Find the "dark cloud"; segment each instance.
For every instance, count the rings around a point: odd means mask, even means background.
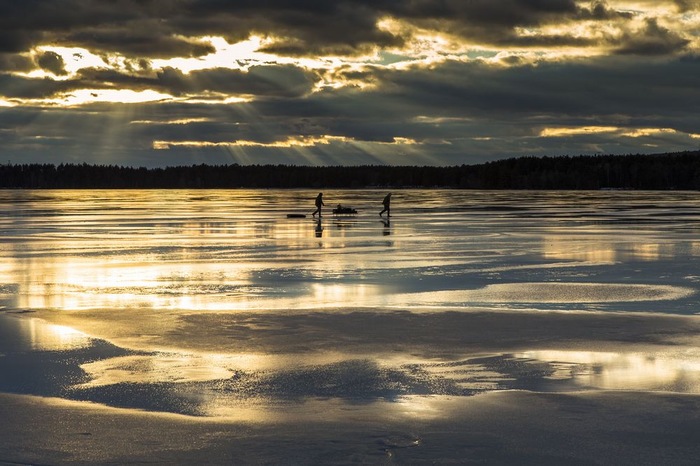
[[[403,39],[378,28],[377,21],[389,12],[382,5],[395,2],[372,2],[345,0],[334,2],[308,1],[295,2],[284,0],[226,2],[225,1],[194,0],[186,3],[185,14],[173,18],[173,24],[181,31],[205,31],[209,34],[221,35],[234,42],[253,34],[276,37],[280,39],[267,47],[266,51],[295,55],[352,54],[378,46],[401,45]]]
[[[133,78],[119,74],[82,76],[84,80],[113,83],[132,78],[130,85],[153,89],[153,82],[160,82],[161,88],[186,93],[211,89],[223,92],[256,92],[269,97],[244,104],[230,105],[183,104],[93,105],[72,116],[72,126],[56,125],[55,132],[41,134],[47,138],[62,135],[77,145],[82,132],[91,127],[90,141],[83,139],[82,144],[100,144],[99,137],[106,130],[127,135],[112,151],[145,151],[155,141],[195,141],[222,143],[244,140],[264,144],[299,137],[341,136],[368,143],[392,143],[395,137],[411,138],[423,144],[417,147],[440,155],[437,161],[468,163],[488,157],[533,154],[584,153],[600,149],[621,152],[638,151],[638,139],[615,140],[612,135],[583,135],[577,138],[538,138],[542,128],[564,126],[596,126],[673,128],[679,131],[697,132],[700,122],[700,94],[695,77],[700,75],[700,60],[692,55],[673,60],[639,61],[630,56],[605,58],[570,64],[557,63],[497,68],[478,62],[447,62],[429,69],[389,70],[377,67],[364,70],[379,86],[371,91],[346,88],[309,94],[302,92],[312,85],[314,77],[292,67],[261,67],[248,73],[214,70],[191,76],[172,69],[167,76]],[[13,95],[43,96],[77,85],[69,79],[58,87],[40,85],[46,81],[4,76],[0,81],[0,89],[15,89]],[[129,115],[148,115],[148,122],[109,121],[107,115],[119,112],[119,108],[129,108]],[[238,150],[272,160],[287,152],[279,149],[246,148]],[[287,82],[295,75],[301,89],[291,93],[268,83]],[[335,144],[324,160],[332,160],[351,149]],[[672,135],[661,135],[669,147],[683,147]],[[227,149],[220,147],[200,153],[214,154]],[[175,119],[192,122],[172,125]],[[48,148],[52,139],[42,139]],[[61,113],[53,111],[57,122]]]
[[[630,113],[641,112],[652,114],[667,113],[671,111],[685,113],[700,111],[700,90],[695,83],[695,76],[700,75],[700,61],[693,57],[684,57],[670,62],[666,60],[640,62],[630,57],[604,57],[581,62],[561,63],[541,63],[537,65],[502,68],[494,68],[477,62],[469,63],[449,62],[439,67],[401,72],[377,70],[377,74],[392,97],[405,103],[410,102],[420,109],[432,109],[436,113],[466,116],[497,114],[544,113],[575,114],[603,114],[618,113],[622,110]]]
[[[30,31],[7,29],[0,28],[0,53],[12,53],[25,52],[42,41],[44,34],[39,31]],[[3,22],[1,19],[0,24]]]
[[[696,134],[700,123],[699,58],[688,54],[694,31],[670,30],[673,19],[648,19],[638,31],[640,13],[619,10],[604,1],[549,0],[180,0],[171,2],[126,0],[0,0],[0,97],[16,105],[23,99],[48,99],[87,89],[153,90],[190,99],[186,102],[135,104],[97,103],[69,109],[32,102],[0,110],[0,139],[8,156],[35,160],[107,162],[154,165],[203,162],[290,163],[372,163],[394,154],[396,162],[469,163],[507,156],[598,152],[638,152],[642,140],[607,133],[553,138],[539,137],[544,128],[591,126],[665,128]],[[285,55],[318,57],[328,54],[352,55],[407,43],[413,27],[461,36],[468,43],[484,46],[488,59],[504,48],[497,67],[490,59],[446,60],[451,51],[444,51],[443,62],[410,66],[410,52],[391,51],[405,65],[393,68],[352,64],[330,70],[311,71],[299,66],[244,60],[237,65],[258,64],[245,71],[225,67],[186,72],[173,67],[157,68],[151,60],[158,57],[200,57],[214,50],[201,36],[224,36],[232,43],[256,34],[265,37],[266,50]],[[33,45],[82,46],[111,63],[115,52],[127,58],[119,67],[90,68],[68,75],[62,57],[50,51],[37,56]],[[535,59],[539,52],[556,52],[558,47],[593,48],[614,48],[610,57]],[[280,148],[231,145],[236,141],[250,141],[261,145],[301,138],[322,138],[328,136],[347,137],[314,147]],[[685,134],[663,131],[643,142],[662,145],[664,151],[698,144]],[[334,74],[365,86],[316,89],[317,85]],[[559,31],[572,30],[582,20],[593,37],[564,32],[542,35],[543,26],[564,26]],[[171,145],[169,150],[153,150],[154,141],[210,143],[207,147]],[[63,79],[33,79],[24,74],[37,66]],[[697,0],[675,0],[678,12],[697,9]],[[251,103],[221,104],[228,96],[251,96]],[[402,20],[390,30],[382,29],[380,20],[388,17]],[[530,48],[532,53],[507,55],[510,47]],[[420,143],[404,147],[392,144],[399,137]]]
[[[538,25],[554,19],[576,15],[578,8],[575,0],[474,0],[470,1],[454,0],[446,0],[438,2],[427,0],[416,0],[409,2],[389,2],[388,9],[402,17],[417,19],[436,19],[451,20],[466,25],[476,25],[488,27],[507,28],[518,26]]]
[[[68,44],[106,51],[116,52],[131,57],[167,58],[172,57],[193,57],[205,55],[215,51],[211,44],[199,41],[187,39],[162,30],[157,21],[140,21],[125,27],[97,28],[88,28],[67,34],[62,39]]]
[[[621,11],[613,9],[604,1],[592,1],[589,7],[580,6],[577,15],[577,19],[605,20],[629,19],[634,17],[634,13],[627,11]]]
[[[700,0],[674,0],[674,2],[679,10],[679,11],[684,12],[696,10],[700,8]]]
[[[89,68],[80,70],[78,79],[73,80],[72,84],[75,89],[88,88],[125,88],[137,91],[152,89],[177,96],[186,96],[217,95],[221,96],[236,95],[253,95],[260,99],[267,97],[300,97],[310,92],[318,78],[316,73],[291,65],[269,65],[267,66],[251,66],[247,71],[224,68],[206,69],[185,73],[178,69],[170,67],[154,71],[148,69],[129,74],[109,69]]]
[[[196,96],[211,94],[221,97],[231,95],[254,95],[259,100],[267,97],[288,98],[299,98],[309,93],[318,79],[315,73],[290,65],[272,65],[268,66],[253,66],[247,71],[223,68],[195,71],[188,73],[172,68],[166,68],[154,73],[147,70],[140,74],[126,74],[115,70],[92,68],[82,69],[75,78],[59,81],[43,78],[34,78],[6,73],[0,75],[0,95],[7,98],[40,99],[50,98],[73,91],[84,89],[130,89],[138,92],[151,89],[177,96]],[[62,63],[49,53],[42,56],[42,67],[56,74],[64,74]]]
[[[62,57],[56,53],[51,51],[47,51],[37,58],[37,64],[43,69],[52,73],[57,76],[63,76],[67,74],[65,67],[65,64]]]
[[[700,122],[700,92],[693,78],[700,74],[700,61],[690,58],[652,63],[623,58],[602,58],[586,62],[567,64],[556,63],[504,68],[494,68],[478,62],[469,63],[451,62],[429,68],[397,71],[378,68],[365,71],[373,74],[380,84],[373,92],[347,89],[317,93],[302,100],[255,102],[246,105],[251,114],[264,116],[266,122],[278,121],[274,131],[278,134],[329,134],[367,141],[388,142],[395,137],[404,137],[422,141],[447,141],[451,148],[469,138],[502,137],[502,149],[521,138],[537,136],[542,128],[550,126],[632,126],[674,128],[680,131],[697,132],[692,126]]]
[[[75,81],[70,80],[62,81],[57,81],[46,78],[31,78],[5,73],[0,75],[0,96],[7,98],[26,99],[37,99],[50,98],[59,93],[74,89],[76,85]]]
[[[64,0],[60,1],[26,0],[19,2],[5,0],[0,3],[0,31],[3,31],[1,44],[5,50],[18,51],[26,51],[31,45],[37,45],[41,41],[54,39],[56,35],[79,28],[115,22],[126,21],[134,16],[129,14],[130,8],[122,2],[100,2],[92,0]]]
[[[107,2],[95,0],[66,0],[59,2],[28,0],[20,2],[5,0],[0,3],[0,51],[26,51],[34,44],[59,42],[106,53],[117,52],[132,57],[201,56],[212,51],[210,45],[191,39],[202,35],[220,35],[234,43],[253,34],[277,37],[277,41],[268,45],[267,50],[292,55],[344,54],[351,55],[377,47],[400,46],[407,38],[401,34],[380,29],[379,20],[386,17],[398,18],[412,23],[498,44],[516,43],[520,38],[513,30],[517,27],[527,27],[585,19],[606,20],[629,17],[629,13],[616,12],[602,2],[594,2],[588,7],[582,7],[574,0],[378,0],[298,1],[282,0],[248,1],[183,0],[176,2],[121,0]],[[554,45],[575,44],[574,38],[559,37],[550,39]]]
[[[133,0],[118,0],[106,2],[97,0],[63,0],[59,1],[25,0],[19,2],[5,0],[0,2],[0,51],[22,52],[42,43],[81,46],[97,52],[118,52],[130,56],[168,57],[179,56],[198,56],[212,51],[211,46],[188,39],[188,31],[173,29],[169,18],[181,14],[180,2],[163,2],[152,0],[139,1]]]
[[[0,72],[4,71],[25,72],[33,70],[36,66],[33,60],[29,57],[12,53],[0,53]]]
[[[212,51],[210,46],[187,38],[205,35],[221,35],[234,42],[247,37],[252,33],[279,36],[288,40],[272,46],[281,50],[298,48],[301,54],[304,46],[309,51],[349,51],[371,45],[397,43],[397,39],[376,27],[376,21],[382,12],[367,2],[342,1],[338,2],[236,1],[230,2],[186,0],[175,2],[120,0],[107,2],[95,0],[66,0],[59,2],[24,0],[20,2],[4,0],[0,5],[0,51],[13,52],[25,51],[44,42],[86,47],[93,51],[118,52],[131,56],[167,57],[182,56],[198,56]]]
[[[252,66],[248,71],[234,70],[226,68],[220,68],[208,70],[194,71],[186,74],[179,70],[172,68],[167,68],[158,72],[157,78],[153,85],[176,95],[189,94],[198,94],[204,92],[214,92],[237,95],[254,95],[260,98],[267,96],[288,97],[298,97],[310,92],[317,78],[316,74],[291,65],[271,65],[269,66]]]
[[[615,10],[603,1],[595,1],[588,5],[583,5],[572,0],[497,0],[493,1],[479,0],[468,1],[448,0],[441,2],[435,2],[428,0],[419,0],[412,2],[405,2],[395,8],[392,13],[415,24],[425,28],[453,33],[472,41],[504,47],[511,46],[525,47],[546,46],[552,47],[563,46],[575,46],[582,47],[598,45],[601,38],[596,39],[570,35],[523,35],[517,28],[532,28],[552,24],[566,24],[584,20],[605,21],[625,21],[634,17],[633,13]]]
[[[620,54],[651,55],[666,55],[681,52],[691,42],[678,34],[659,25],[656,19],[651,18],[646,20],[645,27],[641,30],[631,34],[627,34],[621,39],[622,45],[615,51]]]

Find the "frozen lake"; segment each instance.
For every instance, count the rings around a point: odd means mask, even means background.
[[[305,419],[344,420],[375,415],[403,419],[448,419],[456,401],[499,391],[520,390],[530,393],[567,393],[619,391],[700,395],[700,352],[697,348],[700,278],[700,194],[691,192],[503,192],[432,190],[395,190],[390,221],[378,216],[385,190],[324,191],[326,206],[321,220],[311,218],[316,190],[117,191],[0,191],[0,243],[0,392],[96,402],[107,406],[255,423]],[[397,448],[417,446],[421,438],[404,434],[385,441]],[[330,210],[339,203],[358,209],[357,216],[333,216]],[[287,218],[288,213],[308,214],[304,219]]]
[[[695,193],[400,191],[394,195],[394,215],[390,221],[379,218],[381,191],[345,191],[326,193],[326,213],[322,220],[285,218],[287,213],[312,213],[315,191],[156,191],[0,191],[2,258],[0,291],[5,309],[69,311],[100,309],[137,309],[172,311],[292,313],[335,310],[339,308],[437,311],[485,309],[495,310],[638,311],[686,314],[698,313],[693,297],[700,275],[693,265],[700,254],[700,196]],[[338,202],[359,209],[357,216],[332,216],[329,211]]]

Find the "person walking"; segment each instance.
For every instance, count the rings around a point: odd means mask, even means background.
[[[317,212],[320,218],[322,215],[321,210],[322,212],[322,206],[324,206],[325,205],[322,198],[323,194],[324,193],[319,193],[315,201],[316,209],[313,213],[312,215],[314,218]]]
[[[379,214],[381,217],[385,211],[387,213],[387,217],[390,217],[390,205],[392,193],[388,193],[384,198],[382,202],[384,207],[384,208]]]

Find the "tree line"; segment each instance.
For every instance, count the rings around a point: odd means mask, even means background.
[[[336,188],[393,187],[484,189],[565,189],[580,190],[603,189],[700,190],[700,151],[647,155],[605,155],[585,156],[523,157],[500,160],[480,164],[443,167],[425,166],[380,166],[374,165],[350,166],[238,165],[200,165],[153,168],[86,164],[12,164],[0,165],[0,188],[62,189],[67,188],[119,189],[124,188]]]

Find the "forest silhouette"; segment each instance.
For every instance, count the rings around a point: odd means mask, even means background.
[[[610,189],[657,190],[700,190],[700,151],[681,152],[647,155],[601,155],[587,156],[523,157],[499,160],[481,164],[443,167],[425,166],[386,166],[382,165],[340,166],[250,165],[200,165],[153,168],[82,164],[12,164],[0,165],[0,188],[60,189],[65,188],[119,189],[138,188],[391,188],[420,188],[584,190]]]

